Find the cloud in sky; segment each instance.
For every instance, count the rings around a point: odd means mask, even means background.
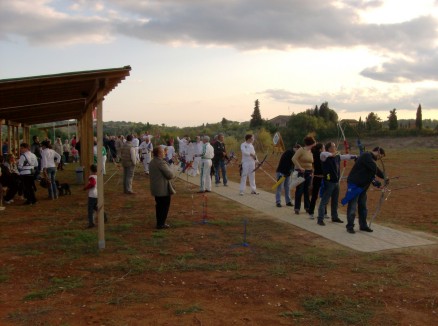
[[[400,104],[405,105],[418,95],[431,100],[431,105],[438,108],[436,97],[427,95],[430,90],[426,87],[415,87],[402,95],[390,90],[391,86],[380,88],[382,84],[400,84],[428,82],[438,82],[438,51],[437,47],[438,25],[436,2],[432,0],[421,0],[421,4],[402,10],[407,4],[392,0],[277,0],[273,1],[259,0],[68,0],[61,1],[43,0],[15,0],[11,1],[0,1],[0,41],[4,44],[21,40],[36,48],[46,47],[59,48],[114,43],[120,38],[128,38],[148,44],[176,47],[181,46],[234,49],[238,52],[278,51],[282,52],[307,51],[317,52],[322,51],[364,49],[380,61],[375,64],[364,61],[362,68],[356,72],[357,77],[378,83],[375,89],[366,82],[366,87],[352,87],[348,90],[336,91],[295,92],[285,88],[259,89],[259,93],[279,102],[301,104],[315,103],[315,99],[319,97],[325,101],[331,99],[340,107],[344,106],[353,111],[360,108],[382,106]],[[383,16],[397,19],[373,21],[368,18],[370,13],[382,13],[388,4],[396,5],[396,10]]]

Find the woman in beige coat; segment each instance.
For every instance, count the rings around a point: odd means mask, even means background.
[[[167,162],[163,159],[165,158],[164,149],[160,146],[153,149],[153,158],[149,165],[150,186],[151,194],[155,197],[156,207],[156,220],[157,222],[156,229],[163,229],[171,227],[164,222],[166,222],[171,200],[171,195],[175,193],[171,180],[176,176]]]

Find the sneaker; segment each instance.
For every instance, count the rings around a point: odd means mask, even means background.
[[[259,192],[253,191],[250,193],[254,195],[259,195]]]
[[[299,210],[295,209],[294,211],[296,215],[299,215]]]
[[[289,202],[285,205],[288,206],[293,207],[293,204],[290,202]]]
[[[226,184],[224,184],[224,187],[228,187],[228,185]]]
[[[368,227],[361,227],[360,230],[362,231],[369,232],[373,232],[373,230],[367,226]]]
[[[281,203],[277,203],[276,206],[277,207],[282,207]]]
[[[351,234],[355,234],[356,233],[354,229],[349,229],[351,228],[347,229],[347,232]]]
[[[344,223],[344,221],[338,218],[332,218],[332,222],[339,223]]]
[[[239,196],[240,194],[240,196],[244,196],[244,192],[240,192]]]
[[[330,218],[326,213],[324,216],[324,219],[329,219]]]
[[[318,220],[317,224],[321,226],[325,226],[325,224],[323,220]]]
[[[309,214],[309,219],[314,219],[314,215],[313,214]]]
[[[14,200],[12,199],[8,201],[5,201],[6,204],[10,204],[14,202]]]

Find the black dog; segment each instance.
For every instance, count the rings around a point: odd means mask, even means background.
[[[71,195],[71,192],[70,187],[68,183],[61,183],[60,185],[58,181],[56,181],[57,188],[58,190],[59,196],[63,196],[69,194],[67,195]]]

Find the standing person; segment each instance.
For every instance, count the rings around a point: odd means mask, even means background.
[[[74,148],[76,148],[77,140],[75,135],[73,135],[73,137],[71,141],[71,146]]]
[[[106,175],[106,165],[107,155],[107,151],[105,146],[103,146],[102,149],[101,153],[102,157],[102,171],[103,175]],[[97,167],[97,156],[98,152],[97,147],[97,140],[94,140],[93,153],[94,159],[94,163]]]
[[[97,178],[97,165],[93,164],[90,167],[90,175],[88,180],[88,184],[82,189],[88,190],[88,211],[87,209],[88,215],[88,224],[87,228],[95,227],[93,216],[94,211],[98,211],[98,201]],[[104,222],[107,222],[107,216],[104,211]]]
[[[245,137],[245,142],[241,144],[242,159],[241,168],[240,196],[243,196],[245,191],[247,178],[249,182],[251,190],[251,194],[259,195],[256,189],[255,176],[255,166],[256,162],[258,162],[255,150],[253,144],[254,138],[252,134],[247,134]]]
[[[310,205],[309,192],[309,188],[312,177],[313,160],[313,156],[311,150],[316,144],[314,137],[310,136],[306,136],[304,139],[304,147],[297,150],[292,159],[295,166],[295,169],[298,173],[298,177],[304,177],[304,182],[297,186],[295,193],[295,198],[294,202],[295,206],[295,214],[299,214],[301,205],[301,199],[304,194],[304,207],[307,212]]]
[[[281,202],[281,192],[284,187],[284,191],[286,206],[293,206],[290,195],[290,177],[292,172],[294,168],[292,158],[294,154],[301,146],[297,143],[293,148],[285,151],[280,158],[278,166],[276,170],[276,176],[278,181],[281,177],[285,177],[285,178],[282,184],[277,187],[276,192],[275,198],[277,207],[282,207]]]
[[[194,151],[193,176],[195,176],[199,174],[199,170],[201,159],[200,155],[202,152],[202,146],[203,144],[200,136],[196,136],[196,140],[194,144]]]
[[[117,154],[116,147],[115,136],[110,136],[108,143],[109,156],[110,162],[115,162],[116,160]]]
[[[354,234],[355,232],[354,227],[354,223],[356,211],[356,207],[358,208],[359,224],[359,230],[367,232],[374,232],[367,224],[367,192],[371,183],[377,187],[381,187],[381,183],[375,179],[376,174],[380,178],[385,180],[385,186],[390,181],[378,167],[376,161],[385,156],[385,152],[383,148],[379,147],[375,147],[371,152],[365,152],[361,155],[360,155],[352,169],[347,179],[348,187],[348,192],[352,192],[351,189],[354,188],[359,189],[359,194],[348,201],[347,214],[347,232]]]
[[[9,141],[7,140],[5,140],[2,145],[2,155],[5,156],[9,154]]]
[[[165,160],[165,155],[163,147],[159,146],[153,149],[153,158],[149,165],[150,177],[150,188],[151,194],[155,197],[156,209],[156,229],[163,229],[171,227],[166,223],[171,201],[171,195],[175,193],[171,180],[175,177],[174,173],[167,162]]]
[[[56,183],[56,176],[57,166],[61,159],[61,155],[52,149],[48,141],[44,141],[41,143],[42,149],[41,169],[43,170],[43,174],[46,175],[49,183],[48,192],[49,198],[54,199],[58,199],[58,193]]]
[[[63,152],[65,164],[68,164],[69,162],[70,149],[70,145],[68,139],[65,139],[63,146]]]
[[[132,182],[133,180],[135,167],[137,162],[137,158],[136,154],[135,149],[132,143],[133,136],[131,135],[126,136],[126,141],[121,148],[120,153],[121,151],[121,161],[123,168],[123,189],[125,194],[134,194],[132,187]]]
[[[202,153],[200,154],[201,160],[200,184],[200,189],[199,193],[207,192],[211,192],[211,178],[210,174],[212,165],[212,159],[214,156],[214,151],[213,147],[210,143],[210,136],[203,136],[203,144]]]
[[[323,143],[318,143],[312,148],[313,162],[313,170],[312,187],[312,191],[310,203],[308,210],[309,218],[314,220],[314,211],[323,179],[323,173],[321,160],[320,156],[323,149]]]
[[[116,155],[116,162],[119,162],[121,157],[121,150],[125,142],[124,137],[123,135],[119,135],[115,141]]]
[[[41,164],[41,146],[38,135],[37,137],[35,134],[32,138],[33,142],[30,147],[30,151],[37,157],[38,162],[38,166],[35,171],[35,178],[38,179],[40,178]]]
[[[20,146],[20,157],[18,163],[18,168],[20,172],[20,176],[22,180],[24,197],[26,198],[25,205],[31,205],[35,204],[37,200],[36,201],[34,186],[34,171],[38,166],[38,162],[37,157],[32,152],[31,154],[29,144],[23,142]]]
[[[140,141],[135,132],[133,135],[132,144],[133,148],[134,147],[136,155],[136,161],[138,162],[140,161],[139,150]]]
[[[141,153],[142,162],[143,162],[144,171],[146,175],[149,175],[149,165],[151,161],[151,154],[153,150],[153,146],[151,141],[150,140],[149,136],[144,136],[144,141],[140,144],[139,149]]]
[[[214,156],[213,161],[215,172],[215,184],[217,187],[220,183],[220,169],[222,172],[222,177],[223,185],[227,187],[227,177],[225,160],[227,156],[226,149],[224,142],[224,136],[222,133],[218,133],[217,139],[213,146],[214,150]]]
[[[343,221],[339,218],[338,213],[339,186],[340,176],[340,164],[341,160],[349,160],[357,158],[357,156],[348,154],[340,155],[337,151],[337,146],[332,142],[330,142],[325,145],[325,151],[320,153],[321,166],[323,175],[324,189],[318,210],[318,219],[317,224],[323,226],[325,225],[324,220],[327,205],[331,197],[331,216],[332,222],[343,223]]]
[[[174,163],[175,149],[173,145],[173,140],[168,140],[166,143],[166,149],[167,147],[166,154],[166,159],[169,164],[173,164]]]
[[[60,137],[56,138],[53,148],[54,151],[60,155],[61,159],[59,159],[57,167],[58,170],[63,170],[63,162],[62,157],[63,151],[62,147],[63,148]]]

